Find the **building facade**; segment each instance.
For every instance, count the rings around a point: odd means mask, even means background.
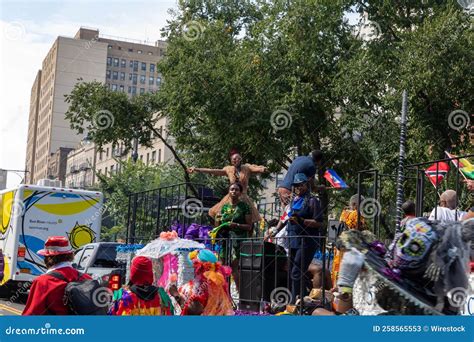
[[[42,63],[42,68],[38,73],[31,91],[30,108],[26,158],[27,182],[33,184],[44,178],[57,178],[64,182],[65,174],[58,171],[66,169],[66,158],[55,159],[54,155],[61,155],[61,148],[75,149],[83,138],[70,128],[69,122],[64,118],[69,105],[65,101],[65,95],[69,94],[78,82],[100,81],[112,90],[127,93],[131,96],[141,93],[159,91],[162,80],[161,75],[157,72],[156,64],[165,54],[166,42],[158,41],[153,45],[145,44],[141,42],[114,38],[99,35],[99,30],[86,28],[80,28],[74,38],[58,37]],[[50,159],[53,164],[57,161],[63,164],[51,168]],[[56,169],[58,173],[51,173]]]

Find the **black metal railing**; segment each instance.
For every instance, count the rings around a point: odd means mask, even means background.
[[[429,161],[421,163],[412,164],[405,166],[405,174],[404,181],[405,187],[412,187],[415,191],[414,199],[416,210],[416,216],[425,216],[428,210],[433,209],[435,218],[438,218],[438,203],[442,182],[435,182],[435,186],[425,179],[426,175],[425,172],[426,168],[435,164],[436,165],[435,180],[440,174],[439,163],[444,162],[451,164],[449,172],[444,178],[452,180],[454,175],[454,182],[450,182],[447,187],[451,186],[457,192],[456,205],[456,211],[455,220],[457,220],[458,205],[463,201],[459,201],[466,194],[461,191],[461,184],[464,179],[457,167],[452,164],[453,160],[458,164],[460,159],[474,157],[474,154],[470,154],[456,157]],[[384,174],[375,168],[370,170],[363,170],[358,172],[358,179],[357,192],[359,195],[359,203],[361,203],[361,196],[366,194],[363,184],[366,183],[368,178],[371,185],[370,197],[374,199],[379,203],[378,209],[385,209],[394,207],[396,203],[390,203],[382,199],[383,180],[388,178],[395,180],[398,176],[395,174]],[[371,229],[379,238],[381,234],[381,223],[383,223],[387,233],[393,233],[393,231],[388,232],[389,226],[393,226],[387,221],[392,221],[387,209],[384,214],[379,210],[371,218]],[[358,208],[358,226],[361,227],[361,205]]]
[[[181,183],[148,191],[131,194],[128,198],[127,231],[127,243],[144,242],[150,241],[158,236],[160,232],[170,230],[171,225],[175,223],[185,226],[189,226],[192,223],[206,224],[210,223],[207,213],[210,208],[220,200],[214,196],[213,191],[201,184]],[[191,187],[196,190],[191,192]],[[196,192],[198,196],[194,196]]]

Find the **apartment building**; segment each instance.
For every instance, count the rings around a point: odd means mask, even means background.
[[[39,70],[31,91],[30,109],[25,168],[28,172],[27,183],[35,183],[42,178],[55,178],[65,181],[65,175],[58,170],[64,170],[67,160],[67,154],[61,153],[61,148],[75,149],[83,138],[70,128],[65,116],[68,106],[64,96],[70,93],[76,84],[81,81],[87,82],[94,81],[104,82],[111,90],[127,93],[131,96],[147,92],[159,91],[162,80],[161,74],[157,73],[156,64],[165,55],[166,41],[157,41],[154,45],[128,39],[100,35],[99,30],[81,27],[73,38],[59,36],[43,61],[41,70]],[[57,155],[63,156],[58,161]]]

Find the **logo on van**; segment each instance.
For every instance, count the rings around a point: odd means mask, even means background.
[[[76,249],[84,245],[95,241],[96,239],[95,233],[90,226],[84,225],[80,225],[77,221],[75,225],[71,231],[67,233],[68,238],[71,245],[74,249]]]

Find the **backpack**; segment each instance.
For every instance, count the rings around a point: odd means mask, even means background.
[[[54,271],[47,274],[49,275],[66,282],[64,297],[64,303],[68,308],[72,315],[107,315],[108,308],[112,298],[112,294],[111,290],[100,285],[98,281],[90,279],[81,280],[83,273],[78,272],[78,278],[74,281],[70,281],[60,273]]]

